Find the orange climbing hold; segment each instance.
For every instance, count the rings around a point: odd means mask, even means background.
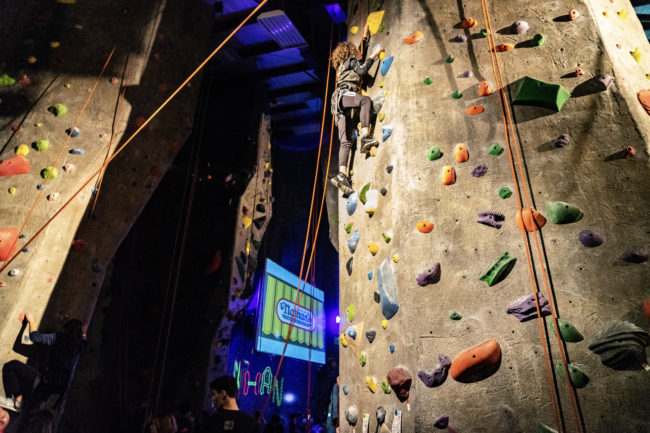
[[[577,10],[573,9],[569,11],[569,19],[573,21],[574,20],[578,18],[579,14],[579,13]]]
[[[19,233],[18,234],[18,229],[14,227],[8,228],[0,228],[0,262],[4,261],[10,258],[13,254],[17,246]]]
[[[455,182],[456,178],[454,168],[451,166],[444,166],[442,170],[442,181],[443,185],[453,185]]]
[[[423,38],[423,34],[422,32],[418,30],[409,36],[403,39],[404,43],[409,44],[413,44]]]
[[[641,104],[648,114],[650,115],[650,89],[646,89],[642,90],[637,93],[638,99]]]
[[[646,317],[650,320],[650,298],[648,298],[644,300],[643,305],[643,310]]]
[[[636,152],[634,147],[630,146],[628,146],[623,149],[623,153],[626,158],[630,158],[634,156]]]
[[[541,228],[546,224],[546,218],[540,213],[536,210],[527,207],[519,210],[516,215],[515,222],[517,226],[520,230],[528,232],[532,232],[536,231]]]
[[[501,351],[499,343],[494,338],[490,338],[484,342],[466,350],[457,355],[452,363],[448,373],[456,380],[466,380],[470,379],[474,376],[483,373],[492,369],[498,365],[500,359]]]
[[[476,115],[484,112],[484,107],[480,105],[472,105],[466,109],[466,114],[471,115]]]
[[[417,223],[416,227],[419,232],[424,233],[428,233],[432,231],[434,227],[434,224],[430,222],[425,221],[421,221]]]
[[[457,144],[454,150],[454,156],[456,161],[460,163],[462,163],[468,161],[469,157],[468,150],[465,144]]]
[[[487,96],[491,94],[492,93],[489,87],[489,85],[487,81],[482,81],[480,82],[479,83],[479,96]]]
[[[30,169],[30,165],[28,160],[22,156],[20,155],[11,158],[6,160],[0,161],[0,177],[11,176],[16,175],[25,174],[29,173]]]
[[[473,28],[477,26],[477,21],[472,18],[466,18],[461,22],[461,26],[466,29]]]
[[[504,52],[509,51],[514,49],[516,47],[512,44],[508,44],[504,43],[502,44],[500,44],[494,47],[494,51],[497,52]]]

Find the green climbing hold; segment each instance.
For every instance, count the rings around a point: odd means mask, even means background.
[[[487,30],[486,29],[482,29],[480,32],[480,36],[483,38],[486,38],[488,34]]]
[[[49,179],[56,179],[58,176],[58,172],[57,168],[50,166],[49,166],[45,168],[40,172],[42,178],[46,180],[49,176]]]
[[[255,249],[255,250],[259,250],[259,249],[261,246],[261,242],[256,240],[254,240],[253,239],[252,244]]]
[[[349,175],[350,177],[354,175],[354,170],[350,170],[349,173]]]
[[[346,315],[349,321],[350,322],[352,322],[354,320],[355,314],[355,309],[353,304],[350,304],[346,309]]]
[[[568,363],[567,366],[571,383],[575,388],[584,388],[589,382],[589,377],[581,370],[577,367],[571,363]],[[564,367],[561,361],[555,364],[555,371],[556,375],[564,381],[566,381],[566,377]]]
[[[386,113],[380,113],[378,116],[378,120],[382,123],[386,116]]]
[[[55,115],[56,117],[60,117],[66,114],[68,109],[65,105],[59,103],[54,105],[53,105],[48,108],[48,111]]]
[[[496,156],[500,155],[503,151],[503,148],[498,144],[500,143],[494,143],[489,146],[488,153],[492,155]]]
[[[556,201],[554,202],[547,202],[546,205],[547,214],[553,223],[558,224],[565,224],[579,221],[583,216],[583,212],[577,207],[568,203],[560,201]]]
[[[348,234],[352,232],[351,231],[353,224],[351,221],[350,223],[346,224],[344,228],[345,230]]]
[[[537,34],[533,37],[532,42],[533,43],[539,46],[543,45],[545,41],[545,37],[544,35],[540,33],[541,34]]]
[[[481,281],[485,281],[488,285],[488,286],[492,286],[503,280],[513,268],[515,264],[517,259],[514,257],[510,257],[508,252],[505,252],[493,266],[484,274],[479,278]]]
[[[442,155],[442,154],[440,150],[437,146],[432,146],[427,153],[427,158],[431,161],[439,159]]]
[[[367,361],[367,352],[365,351],[361,351],[359,357],[359,362],[361,366],[362,367],[364,367],[366,365]]]
[[[430,77],[426,77],[423,82],[424,82],[424,84],[428,85],[432,84],[433,81],[432,80]]]
[[[451,97],[455,99],[459,99],[462,98],[463,95],[461,91],[459,90],[455,90],[451,95]]]
[[[565,102],[572,96],[566,91],[562,85],[548,83],[525,76],[514,83],[513,87],[516,95],[512,103],[514,105],[529,105],[543,107],[559,112]]]
[[[4,74],[0,76],[0,86],[11,86],[15,84],[15,79],[14,79],[6,74]]]
[[[583,340],[584,338],[580,332],[576,329],[574,325],[562,319],[557,318],[558,325],[560,330],[560,334],[562,338],[565,342],[578,342]],[[555,334],[555,330],[554,321],[551,320],[550,325],[552,334]]]
[[[449,316],[451,320],[459,320],[463,317],[460,314],[455,311],[453,311]]]
[[[48,150],[49,146],[49,140],[45,139],[41,139],[43,140],[38,140],[33,143],[32,145],[34,149],[40,152],[43,152]]]
[[[382,81],[379,86],[381,87],[379,88],[384,88],[385,84],[385,83],[386,82]]]
[[[385,394],[390,394],[391,392],[391,388],[387,380],[384,378],[383,380],[382,378],[381,387],[382,389]]]
[[[359,193],[359,200],[364,204],[366,204],[367,198],[366,199],[366,194],[370,187],[370,183],[366,183],[362,188]]]
[[[382,22],[379,26],[378,31],[378,33],[382,33],[384,30],[384,26]]]
[[[454,60],[454,56],[450,54],[451,55],[449,55],[445,58],[445,62],[448,63],[452,63]]]
[[[382,233],[382,236],[385,242],[388,243],[391,241],[392,237],[388,235],[387,235],[384,233]]]
[[[557,430],[551,428],[542,423],[538,423],[536,432],[539,433],[558,433]]]
[[[507,187],[502,187],[499,191],[499,195],[502,199],[506,199],[512,196],[512,191]]]

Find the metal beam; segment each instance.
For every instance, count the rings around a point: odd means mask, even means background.
[[[308,108],[308,105],[304,102],[299,102],[299,103],[279,105],[274,107],[270,107],[270,115],[286,113],[300,110]]]
[[[300,62],[296,63],[279,67],[264,69],[256,71],[249,75],[249,79],[258,80],[258,81],[266,79],[290,74],[305,71],[313,68],[306,62]]]
[[[293,86],[285,87],[268,91],[268,98],[275,98],[303,92],[308,92],[316,94],[322,89],[322,83],[317,81],[312,82]]]
[[[281,48],[275,41],[271,40],[272,41],[263,42],[255,44],[247,45],[241,48],[237,49],[237,53],[243,58],[253,57],[259,55],[281,50]]]

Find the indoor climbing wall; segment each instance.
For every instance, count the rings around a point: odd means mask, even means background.
[[[463,432],[532,431],[601,432],[650,430],[650,374],[647,361],[650,321],[648,245],[650,192],[648,188],[650,127],[648,98],[650,55],[642,27],[628,0],[565,1],[351,1],[348,11],[349,40],[359,43],[366,19],[373,23],[370,47],[378,43],[386,47],[381,62],[372,67],[366,91],[374,100],[386,96],[373,131],[380,144],[366,156],[356,152],[351,164],[354,195],[339,198],[341,431]],[[490,15],[486,25],[483,5]]]

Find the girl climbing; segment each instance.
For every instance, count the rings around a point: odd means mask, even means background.
[[[346,196],[353,192],[348,174],[348,161],[351,145],[346,130],[349,113],[346,109],[359,107],[362,130],[360,153],[368,153],[372,147],[378,145],[378,141],[370,135],[370,115],[372,107],[372,100],[368,97],[360,94],[361,77],[367,74],[375,59],[384,49],[378,45],[364,62],[370,37],[370,29],[366,26],[363,39],[362,51],[349,42],[340,42],[332,53],[332,66],[337,72],[337,87],[331,98],[331,111],[336,118],[336,122],[340,144],[339,157],[339,173],[331,179],[332,184],[341,190]]]

